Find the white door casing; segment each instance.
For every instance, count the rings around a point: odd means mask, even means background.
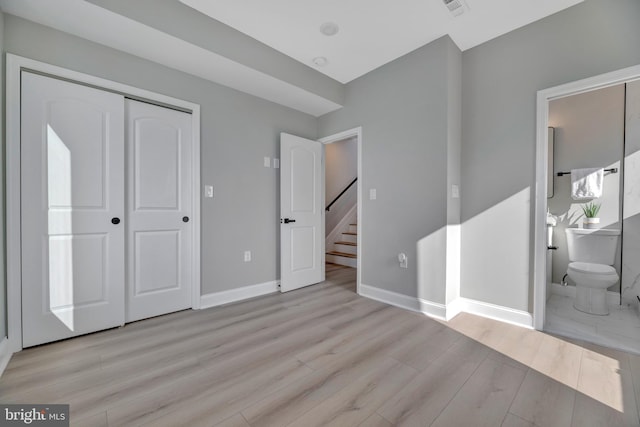
[[[281,166],[280,170],[281,264],[281,291],[285,292],[320,282],[325,279],[324,222],[324,149],[321,143],[281,132],[280,143]]]
[[[191,153],[192,149],[191,114],[142,102],[127,99],[125,103],[126,116],[128,189],[127,218],[127,246],[128,252],[126,322],[134,321],[191,307],[192,188]]]
[[[23,343],[26,347],[124,324],[124,224],[112,218],[122,219],[124,214],[124,100],[123,96],[30,73],[22,72],[21,146],[22,296]]]

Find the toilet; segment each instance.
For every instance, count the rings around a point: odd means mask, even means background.
[[[607,300],[607,289],[619,280],[618,274],[613,266],[620,235],[620,230],[608,229],[590,229],[568,228],[566,230],[569,258],[570,262],[568,266],[567,273],[576,285],[576,297],[574,303],[574,308],[585,313],[600,315],[609,315]]]

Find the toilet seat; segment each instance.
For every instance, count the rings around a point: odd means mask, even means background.
[[[607,265],[594,263],[580,262],[573,262],[568,265],[568,269],[581,273],[589,274],[593,275],[606,276],[608,275],[617,277],[617,273],[614,267]]]

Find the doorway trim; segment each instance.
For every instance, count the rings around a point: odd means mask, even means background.
[[[548,122],[549,101],[594,90],[608,87],[640,79],[640,65],[634,66],[561,85],[538,91],[537,96],[536,146],[535,200],[534,215],[534,269],[533,274],[534,294],[533,315],[534,329],[543,330],[545,321],[546,289],[546,254],[547,250],[546,235],[547,189]]]
[[[12,54],[6,53],[6,159],[5,163],[6,195],[6,269],[7,291],[7,335],[10,353],[22,350],[22,316],[21,293],[22,274],[21,237],[20,130],[21,116],[21,71],[28,71],[120,94],[124,96],[158,105],[191,113],[193,146],[192,155],[192,182],[193,194],[191,207],[193,220],[192,234],[192,281],[191,300],[193,309],[200,309],[200,122],[200,106],[194,103],[112,81]]]
[[[357,222],[358,226],[357,241],[357,268],[356,293],[360,296],[362,263],[362,237],[363,233],[362,218],[362,210],[363,212],[362,200],[362,127],[358,127],[347,130],[319,139],[322,144],[328,144],[351,138],[356,138],[357,148]],[[323,181],[323,191],[325,184]]]

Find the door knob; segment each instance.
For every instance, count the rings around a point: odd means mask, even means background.
[[[189,218],[188,216],[184,216],[182,219],[182,221],[186,223],[189,222]]]
[[[111,223],[115,225],[119,224],[120,223],[120,219],[117,217],[115,217],[111,219]]]
[[[285,224],[292,223],[296,222],[296,220],[294,219],[285,218],[284,221]]]

